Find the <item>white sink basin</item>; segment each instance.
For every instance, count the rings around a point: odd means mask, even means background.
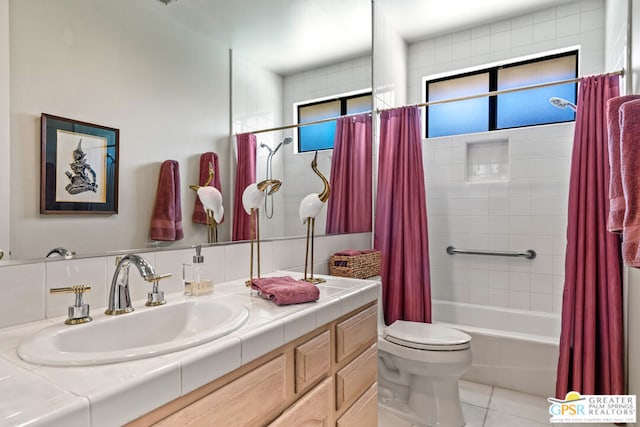
[[[214,300],[183,300],[156,307],[142,307],[131,313],[115,316],[101,316],[90,323],[70,326],[65,325],[49,327],[41,331],[22,344],[17,350],[19,357],[30,363],[54,366],[76,366],[106,364],[151,357],[196,346],[219,338],[241,327],[248,320],[248,310],[244,305]]]

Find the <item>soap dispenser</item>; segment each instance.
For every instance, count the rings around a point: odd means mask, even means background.
[[[198,296],[208,294],[213,292],[213,282],[210,280],[203,280],[201,276],[202,274],[202,266],[204,262],[204,258],[201,254],[201,245],[197,245],[195,248],[196,253],[193,257],[193,264],[183,264],[183,280],[185,292],[185,295],[190,296]]]

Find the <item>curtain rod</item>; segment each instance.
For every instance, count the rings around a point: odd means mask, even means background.
[[[270,128],[247,132],[240,132],[245,133],[255,134],[283,130],[313,125],[338,120],[336,119],[344,118],[353,117],[365,114],[372,114],[372,110],[368,110],[363,112],[346,115],[317,120],[315,121],[301,123],[281,126],[279,127]]]
[[[585,77],[579,77],[577,78],[569,79],[543,83],[513,88],[487,92],[478,94],[440,100],[407,105],[403,107],[422,107],[446,103],[459,101],[478,98],[487,97],[509,93],[540,88],[565,84],[578,82]],[[625,76],[624,69],[604,74],[608,76],[615,75]],[[393,110],[399,107],[393,107],[395,108],[379,109],[376,110],[377,113]]]
[[[425,102],[416,104],[406,105],[403,107],[423,107],[433,105],[472,99],[492,96],[520,91],[528,90],[571,83],[579,82],[583,77],[570,79],[513,88],[487,92],[478,94],[435,101]],[[270,132],[302,127],[334,121],[340,118],[353,117],[364,114],[371,114],[372,110],[364,112],[329,118],[308,122],[258,130],[249,132],[241,132],[254,134]],[[624,76],[625,72],[624,69],[604,74],[607,75],[617,75]],[[393,110],[399,107],[383,109],[377,109],[376,113]]]

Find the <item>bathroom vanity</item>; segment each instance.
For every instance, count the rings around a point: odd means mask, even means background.
[[[16,355],[16,348],[35,333],[61,323],[64,317],[0,330],[0,393],[3,397],[0,407],[0,425],[22,424],[79,426],[144,425],[178,426],[191,425],[259,425],[290,426],[310,421],[339,426],[369,426],[377,424],[377,305],[378,282],[325,276],[328,282],[319,285],[320,299],[316,302],[279,307],[249,291],[241,280],[217,284],[214,295],[197,298],[244,304],[250,313],[247,322],[232,333],[213,341],[183,350],[126,362],[89,366],[43,366],[26,363]],[[162,307],[145,307],[139,302],[133,306],[138,310],[162,310]],[[184,299],[179,293],[165,295],[168,301]],[[92,313],[96,322],[104,315],[97,307]],[[300,275],[292,272],[276,272],[271,275]]]
[[[324,425],[351,426],[377,426],[377,357],[376,353],[377,325],[377,305],[369,304],[335,320],[180,398],[127,425],[134,426],[158,425],[163,426],[210,425],[227,425],[252,426],[265,425],[285,427],[310,423]]]

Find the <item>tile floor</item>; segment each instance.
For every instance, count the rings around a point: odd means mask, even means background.
[[[461,380],[460,385],[460,395],[463,411],[466,421],[466,427],[538,427],[550,425],[548,412],[549,404],[545,397],[538,396]],[[379,408],[379,418],[378,427],[412,427],[412,424],[395,416],[383,408]],[[569,426],[616,427],[612,424],[556,424],[556,426],[569,427]]]

